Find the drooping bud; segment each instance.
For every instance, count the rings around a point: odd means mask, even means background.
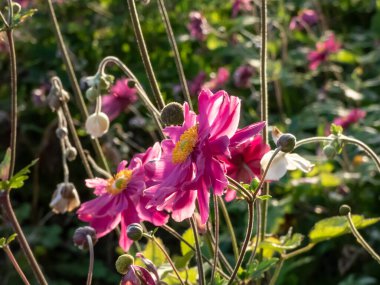
[[[95,101],[98,96],[100,96],[100,92],[99,91],[96,87],[92,86],[94,87],[90,87],[87,89],[85,94],[87,99],[91,102]]]
[[[339,209],[339,211],[340,215],[344,216],[348,215],[351,211],[351,210],[350,206],[349,206],[345,204],[343,205],[341,205]]]
[[[73,237],[73,241],[76,246],[83,250],[84,249],[88,249],[88,243],[87,236],[91,236],[90,237],[92,241],[93,245],[95,245],[98,239],[97,238],[95,229],[89,226],[85,226],[83,227],[79,227],[79,228],[75,230]]]
[[[128,238],[129,238],[134,241],[138,241],[139,240],[143,237],[143,233],[144,231],[142,227],[139,223],[131,223],[127,228],[127,234]]]
[[[86,131],[89,134],[94,138],[96,138],[100,137],[106,133],[108,132],[109,126],[109,120],[108,116],[104,113],[102,112],[98,112],[100,113],[95,113],[89,116],[86,121],[85,125]]]
[[[294,148],[296,143],[296,137],[293,135],[289,133],[285,133],[280,136],[276,144],[281,150],[282,152],[286,152],[287,153],[293,151]]]
[[[56,136],[60,139],[62,139],[66,137],[68,133],[68,131],[66,127],[60,127],[56,129]]]
[[[325,154],[328,159],[334,159],[335,155],[336,157],[337,152],[335,147],[330,144],[326,145],[323,149],[324,154]]]
[[[184,118],[183,109],[182,105],[176,102],[172,102],[165,106],[161,112],[161,119],[164,124],[168,126],[169,125],[182,125],[184,121]]]
[[[54,213],[61,214],[72,211],[80,205],[80,201],[78,193],[75,187],[72,183],[60,183],[59,185],[58,183],[56,190],[54,191],[52,199],[49,205]]]
[[[68,161],[72,161],[76,159],[77,155],[77,151],[75,147],[70,147],[65,150],[65,156]]]
[[[115,263],[115,265],[117,272],[123,275],[127,273],[130,267],[130,266],[134,264],[134,259],[131,255],[127,254],[122,254],[124,255],[119,256]]]
[[[106,74],[101,74],[99,80],[99,89],[101,93],[104,92],[108,92],[108,91],[113,84],[114,80],[114,76]]]

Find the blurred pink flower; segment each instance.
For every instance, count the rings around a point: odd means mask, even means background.
[[[309,70],[313,70],[317,69],[320,64],[326,61],[327,61],[329,55],[333,53],[335,53],[339,51],[341,47],[340,43],[336,41],[335,36],[334,34],[330,34],[326,41],[316,43],[316,50],[309,52],[308,56],[307,57],[309,61]]]
[[[110,89],[110,93],[108,95],[102,96],[102,111],[107,114],[110,120],[113,120],[130,105],[137,101],[136,89],[128,86],[129,79],[123,78],[116,81],[115,85]]]
[[[251,85],[251,77],[253,76],[254,72],[254,68],[250,65],[242,65],[237,68],[234,73],[233,78],[235,86],[239,88],[249,88]]]
[[[333,122],[335,125],[339,125],[343,127],[344,129],[357,122],[364,118],[366,116],[366,112],[364,110],[358,109],[352,109],[346,116],[340,117],[334,119]]]
[[[232,17],[236,17],[239,13],[241,11],[245,11],[249,12],[253,10],[253,0],[233,0],[232,11]]]
[[[192,11],[189,15],[189,22],[187,25],[187,27],[190,33],[191,37],[200,41],[206,40],[205,39],[207,35],[210,31],[210,27],[206,19],[200,12],[196,11]]]
[[[211,76],[211,80],[203,84],[202,89],[209,89],[212,91],[216,91],[216,90],[221,88],[228,82],[230,75],[230,73],[228,69],[224,67],[220,67],[217,72],[216,74],[212,74]]]
[[[156,157],[160,154],[160,149],[157,143],[153,148],[149,148],[144,154],[139,154],[133,157],[128,167],[126,161],[122,161],[117,168],[117,174],[113,177],[108,179],[96,178],[86,180],[86,186],[90,188],[94,188],[94,194],[98,197],[83,204],[77,212],[79,219],[90,224],[96,230],[98,238],[103,237],[117,227],[121,223],[121,232],[119,240],[120,247],[127,251],[133,242],[127,237],[126,230],[128,226],[133,223],[139,223],[145,220],[150,222],[157,226],[164,225],[167,221],[167,215],[163,213],[159,213],[154,209],[146,210],[144,202],[141,197],[145,188],[145,180],[144,165],[147,161]]]
[[[230,156],[228,147],[230,140],[236,132],[240,117],[240,100],[236,97],[230,96],[224,91],[219,91],[214,94],[208,90],[202,90],[198,98],[199,114],[190,111],[188,104],[184,102],[184,122],[182,126],[171,126],[164,129],[169,138],[161,143],[163,153],[160,159],[146,166],[155,174],[152,179],[158,183],[147,189],[144,194],[152,198],[147,207],[154,207],[158,210],[165,210],[172,213],[172,218],[176,221],[181,221],[192,216],[195,209],[195,200],[197,200],[202,224],[207,221],[209,214],[209,197],[211,188],[215,195],[221,196],[229,183],[225,175],[227,170],[225,165],[218,157],[224,155]],[[249,129],[239,136],[243,138],[256,135],[262,127],[258,126]]]
[[[300,30],[305,28],[305,26],[312,26],[318,23],[319,18],[317,12],[313,10],[309,9],[304,9],[300,11],[299,11],[298,15],[292,18],[289,27],[290,30]]]
[[[155,285],[159,284],[154,275],[149,272],[148,270],[143,267],[136,265],[130,265],[129,268],[128,272],[124,275],[120,283],[120,285],[137,285],[142,284],[151,285]]]

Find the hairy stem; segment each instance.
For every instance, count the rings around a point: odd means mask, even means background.
[[[23,272],[13,254],[10,249],[8,245],[5,245],[3,248],[3,249],[7,255],[17,272],[24,283],[26,285],[30,285],[29,281],[28,280]]]
[[[91,285],[92,281],[93,272],[94,264],[94,247],[91,236],[90,235],[86,235],[87,243],[88,241],[89,255],[89,265],[87,279],[86,285]]]
[[[135,0],[127,0],[128,5],[131,19],[133,28],[138,46],[142,59],[150,84],[152,90],[158,107],[161,111],[165,105],[164,101],[161,94],[150,60],[148,52],[143,35],[139,21]]]
[[[200,247],[200,243],[198,231],[194,217],[193,217],[189,219],[190,224],[193,231],[195,243],[195,245],[197,260],[198,271],[199,281],[198,281],[200,285],[204,285],[206,284],[205,279],[203,268],[203,263],[201,251]]]

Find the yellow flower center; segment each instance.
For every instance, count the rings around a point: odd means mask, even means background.
[[[176,164],[184,162],[186,160],[193,150],[197,142],[198,138],[198,128],[197,126],[193,126],[187,130],[181,135],[179,140],[176,144],[172,154],[172,162]]]
[[[120,171],[113,177],[108,179],[108,184],[106,189],[109,194],[116,195],[123,191],[126,188],[132,177],[132,170],[126,169]]]

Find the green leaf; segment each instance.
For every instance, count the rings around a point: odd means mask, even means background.
[[[3,248],[6,244],[6,240],[3,236],[1,239],[0,237],[0,248]]]
[[[195,242],[193,232],[191,228],[190,228],[184,232],[182,236],[184,240],[186,240],[190,245],[194,246],[195,244]],[[180,245],[182,254],[184,257],[188,252],[192,252],[192,249],[185,243],[181,241]]]
[[[263,201],[266,200],[268,200],[273,197],[270,195],[259,195],[261,196],[257,196],[257,198]]]
[[[12,149],[8,148],[1,163],[0,164],[0,180],[5,181],[8,177],[9,170],[10,166],[11,154],[11,150]]]
[[[17,237],[17,233],[15,233],[10,236],[8,238],[6,243],[9,244]]]
[[[19,26],[28,19],[32,17],[38,10],[36,9],[27,9],[29,10],[22,11],[14,15],[13,20],[13,24],[11,28],[16,28]],[[0,32],[6,30],[6,28],[7,27],[3,26],[0,28]]]
[[[189,265],[188,264],[193,257],[194,256],[194,252],[193,251],[189,251],[183,256],[177,256],[173,259],[175,264],[178,269],[185,268]]]
[[[264,260],[262,262],[258,263],[256,262],[252,264],[248,270],[248,273],[251,278],[255,280],[262,278],[262,275],[267,271],[270,269],[278,262],[279,258],[272,258]]]
[[[267,239],[260,243],[260,248],[266,249],[270,249],[281,253],[285,252],[285,251],[294,249],[300,246],[302,241],[303,241],[304,237],[302,234],[296,233],[290,237],[290,238],[283,242],[282,239],[276,239],[272,237],[272,238]]]
[[[311,243],[317,243],[349,233],[350,231],[349,225],[346,217],[342,216],[338,216],[324,219],[316,223],[310,232],[309,236]],[[362,216],[358,215],[353,215],[352,218],[354,224],[357,229],[364,228],[374,224],[380,221],[380,218],[372,218],[366,219]]]
[[[29,178],[28,174],[30,173],[30,169],[38,160],[39,159],[35,159],[28,165],[22,169],[18,172],[12,177],[11,178],[8,183],[8,189],[15,189],[23,187],[24,183],[24,181],[28,179]]]
[[[331,124],[330,130],[332,134],[338,136],[342,134],[343,132],[343,128],[341,126],[333,124]]]
[[[165,256],[160,249],[155,243],[155,242],[150,239],[146,245],[146,246],[143,252],[142,252],[145,257],[153,262],[157,267],[161,265],[165,262],[166,258]],[[138,258],[135,263],[142,266],[144,266],[142,262]],[[162,243],[161,239],[157,238],[155,238],[160,245],[164,247],[163,243]]]
[[[357,62],[357,56],[351,52],[346,50],[341,50],[336,54],[331,56],[333,60],[334,60],[341,63],[354,64]]]

